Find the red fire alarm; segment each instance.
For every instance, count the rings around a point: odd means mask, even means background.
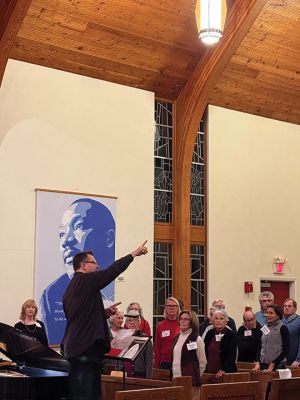
[[[245,293],[249,293],[253,292],[253,282],[251,281],[248,281],[244,282],[244,291]]]

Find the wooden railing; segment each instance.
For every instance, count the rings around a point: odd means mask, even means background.
[[[115,400],[184,400],[184,391],[182,386],[173,386],[169,387],[152,389],[132,390],[124,391],[117,391],[115,394]]]

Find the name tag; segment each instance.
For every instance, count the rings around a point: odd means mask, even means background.
[[[215,334],[216,341],[219,342],[220,342],[222,338],[224,335],[225,334],[217,334],[216,336]]]
[[[261,331],[262,331],[264,335],[268,335],[270,333],[270,329],[266,326],[268,325],[264,325],[261,329]]]
[[[162,331],[162,337],[166,337],[170,336],[170,330],[165,330],[167,331]]]
[[[197,349],[197,343],[195,342],[189,342],[191,343],[187,343],[187,348],[190,352],[190,350],[194,350]]]
[[[252,336],[252,331],[250,330],[245,330],[244,332],[244,336],[247,337],[248,336]]]

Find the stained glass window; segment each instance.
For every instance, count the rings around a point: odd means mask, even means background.
[[[196,312],[199,317],[200,321],[204,319],[204,312],[205,290],[205,250],[204,246],[200,245],[191,245],[190,250],[190,255],[191,277],[191,309]]]
[[[155,328],[158,322],[163,319],[164,305],[167,298],[171,296],[172,292],[172,245],[167,243],[159,243],[155,242],[154,245],[154,275],[153,302],[153,330],[155,333]]]
[[[154,192],[154,218],[155,222],[159,222],[172,223],[172,171],[173,166],[172,157],[172,137],[173,133],[172,118],[172,103],[156,101],[155,106],[155,120],[156,124],[155,127],[154,150],[155,175],[154,179],[155,183]]]
[[[194,148],[191,171],[190,198],[191,205],[190,210],[190,221],[191,225],[198,226],[204,226],[205,218],[205,181],[204,176],[205,172],[204,167],[205,167],[204,160],[204,130],[203,121],[201,121],[197,134],[196,138],[196,142]]]

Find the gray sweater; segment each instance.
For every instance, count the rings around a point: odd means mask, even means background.
[[[268,364],[273,363],[277,366],[281,363],[286,361],[286,357],[288,353],[289,343],[289,333],[287,327],[279,320],[271,324],[266,325],[270,332],[267,334],[262,333],[261,344],[259,351],[260,354],[259,359],[261,363]]]

